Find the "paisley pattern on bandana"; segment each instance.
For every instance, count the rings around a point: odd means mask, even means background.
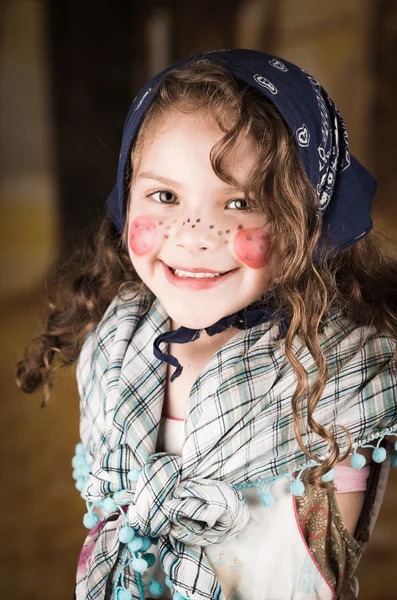
[[[270,65],[282,71],[287,72],[288,70],[286,66],[279,60],[275,58],[274,58],[269,61],[269,63]]]

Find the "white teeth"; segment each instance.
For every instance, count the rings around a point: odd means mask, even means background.
[[[188,272],[181,270],[175,269],[174,274],[179,277],[201,278],[210,278],[217,277],[221,275],[220,273],[206,273],[200,272],[196,273]]]

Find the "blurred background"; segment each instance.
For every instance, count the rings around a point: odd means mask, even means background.
[[[55,386],[50,404],[42,410],[40,393],[25,397],[14,385],[13,370],[28,340],[39,332],[46,275],[54,260],[64,260],[102,213],[104,202],[115,180],[122,126],[131,101],[147,78],[182,56],[207,49],[241,47],[260,49],[295,62],[319,79],[338,105],[347,123],[352,151],[381,182],[373,210],[376,227],[384,233],[388,251],[397,252],[397,204],[395,200],[397,173],[397,121],[395,114],[397,91],[397,0],[188,0],[129,1],[83,0],[0,0],[0,234],[1,374],[0,452],[3,482],[0,529],[2,533],[0,595],[9,600],[72,600],[78,554],[86,534],[81,518],[86,509],[72,481],[70,463],[78,437],[78,400],[74,369],[64,370]],[[397,470],[391,473],[387,494],[372,539],[359,567],[360,600],[395,600],[397,596]]]

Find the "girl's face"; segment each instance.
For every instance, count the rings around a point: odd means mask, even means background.
[[[273,267],[270,231],[259,212],[250,210],[243,193],[244,185],[255,160],[254,143],[248,139],[227,156],[224,166],[240,184],[237,189],[221,181],[214,173],[209,157],[212,147],[223,135],[216,125],[199,114],[186,114],[174,112],[159,123],[153,135],[146,141],[138,164],[135,168],[131,185],[128,231],[128,244],[131,261],[139,276],[158,298],[173,321],[174,328],[181,325],[195,329],[204,329],[220,319],[247,306],[269,288]]]

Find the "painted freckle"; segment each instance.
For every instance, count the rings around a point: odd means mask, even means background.
[[[228,229],[227,228],[226,233],[230,233],[230,229]]]
[[[227,240],[224,241],[225,244],[229,244],[229,241]]]
[[[168,239],[169,237],[170,236],[166,234],[165,233],[164,238]]]
[[[200,222],[202,220],[200,218],[196,220],[196,223]]]
[[[238,230],[242,230],[243,229],[243,225],[238,225]]]
[[[194,224],[190,227],[195,228],[195,224]]]
[[[187,222],[190,223],[190,218],[189,219],[188,217]]]
[[[214,225],[210,225],[209,228],[212,229],[214,228]]]
[[[185,225],[185,221],[184,220],[183,225]]]
[[[222,235],[222,231],[218,231],[218,235]]]
[[[249,242],[250,241],[252,240],[252,236],[251,235],[247,235],[246,238]]]
[[[159,221],[159,225],[162,225],[163,223],[163,221]]]
[[[166,227],[166,230],[168,230],[172,227],[170,225]]]

